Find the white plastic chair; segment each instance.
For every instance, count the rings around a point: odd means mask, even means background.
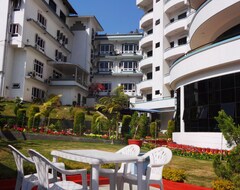
[[[25,161],[34,164],[31,158],[27,157],[24,155],[11,145],[8,145],[8,146],[13,154],[14,158],[17,168],[17,179],[16,181],[15,190],[25,189],[28,190],[32,189],[32,187],[36,186],[38,183],[38,179],[36,174],[24,175],[23,161]]]
[[[152,184],[159,184],[161,190],[164,190],[162,179],[162,173],[164,165],[168,164],[171,161],[172,157],[172,151],[169,149],[165,147],[159,147],[154,149],[153,149],[148,152],[142,156],[145,160],[148,156],[149,158],[149,163],[147,167],[146,176],[142,176],[143,184],[141,184],[145,187],[142,189],[149,190],[149,185]],[[132,185],[137,185],[137,176],[133,174],[125,173],[122,177],[122,180],[119,181],[118,186],[119,189],[122,190],[123,188],[124,183],[129,183],[129,189],[132,190]]]
[[[33,160],[29,157],[27,157],[20,152],[14,147],[12,145],[8,145],[8,146],[13,154],[14,158],[17,168],[17,178],[15,188],[15,190],[19,190],[22,189],[27,190],[31,190],[33,187],[38,185],[38,177],[36,173],[27,175],[24,175],[24,169],[23,165],[24,161],[28,162],[29,163],[34,164]],[[50,181],[52,182],[57,180],[57,176],[56,175],[50,174]],[[58,167],[65,168],[65,167],[64,163],[55,163]]]
[[[122,163],[120,169],[116,172],[115,173],[115,169],[108,169],[100,168],[99,172],[100,176],[106,177],[109,178],[110,184],[110,188],[111,190],[115,189],[116,184],[115,181],[121,180],[121,177],[125,169],[127,174],[131,172],[131,164],[133,163]],[[135,156],[139,155],[140,151],[140,147],[137,145],[131,144],[133,145],[128,145],[117,151],[116,153],[121,154],[127,155],[131,155]]]
[[[31,149],[28,152],[30,156],[34,162],[37,170],[38,179],[39,181],[38,186],[38,190],[48,190],[46,189],[53,190],[87,190],[87,171],[86,169],[66,170],[56,166],[50,161],[42,155],[36,151]],[[51,183],[49,181],[49,171],[48,173],[49,168],[53,169],[54,171],[59,173],[62,174],[62,181],[59,181]],[[78,175],[79,173],[82,177],[82,185],[76,183],[72,181],[66,181],[66,175]]]

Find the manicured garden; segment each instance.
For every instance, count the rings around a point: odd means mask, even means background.
[[[92,148],[102,150],[115,151],[126,145],[113,144],[115,145],[109,144],[98,143],[94,143],[78,142],[68,141],[36,140],[16,141],[12,141],[0,140],[0,178],[14,178],[16,175],[16,168],[14,160],[12,155],[7,147],[8,144],[11,144],[16,147],[22,152],[27,155],[27,150],[31,148],[38,151],[47,157],[51,159],[50,151],[56,149],[87,149]],[[164,175],[169,176],[176,177],[178,172],[183,170],[186,176],[185,183],[194,184],[200,186],[207,187],[211,187],[211,183],[216,177],[212,165],[212,161],[195,159],[191,158],[176,156],[174,155],[172,160],[169,165],[166,166],[165,169],[166,170]],[[64,160],[64,162],[68,168],[85,168],[89,169],[90,167],[89,165],[76,162],[72,162],[68,160]],[[34,166],[27,164],[26,169],[33,172]],[[148,151],[148,149],[142,147],[141,151],[144,152]],[[174,170],[172,169],[178,169],[172,174],[168,174]]]

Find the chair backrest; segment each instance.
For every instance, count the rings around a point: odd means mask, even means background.
[[[158,180],[162,178],[162,173],[164,165],[168,164],[171,161],[172,157],[172,152],[169,148],[163,147],[159,147],[154,149],[153,149],[148,152],[144,155],[142,156],[146,158],[149,157],[149,163],[147,171],[147,177],[151,179],[151,176],[154,176],[155,179],[157,175]],[[152,167],[153,166],[155,167]]]
[[[51,167],[52,169],[52,163],[46,158],[42,155],[36,151],[31,149],[29,149],[28,153],[34,162],[36,167],[39,182],[38,189],[39,190],[44,190],[49,188],[49,172],[48,172]]]
[[[138,145],[130,144],[132,145],[128,145],[117,151],[116,153],[127,155],[129,155],[138,156],[140,152],[140,147]],[[126,169],[127,171],[125,172],[130,173],[131,167],[130,167],[132,163],[129,163],[125,165],[124,163],[123,163],[118,171],[118,172],[122,173],[124,172],[124,168],[126,165],[127,169]]]
[[[14,158],[17,168],[18,176],[19,174],[22,178],[24,175],[23,161],[26,161],[31,163],[34,164],[34,162],[29,158],[24,155],[20,152],[14,147],[12,145],[8,145],[8,146],[10,149],[14,157]]]

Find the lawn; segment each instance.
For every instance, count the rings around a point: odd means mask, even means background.
[[[47,157],[51,159],[50,151],[54,149],[90,149],[88,148],[103,150],[111,151],[115,151],[119,149],[125,145],[115,145],[99,143],[74,142],[68,141],[62,141],[40,140],[14,141],[8,141],[0,140],[0,178],[4,179],[9,178],[14,178],[16,175],[16,169],[14,160],[12,155],[7,147],[8,144],[12,144],[14,146],[26,155],[29,148],[34,149],[38,151]],[[211,183],[216,177],[215,173],[214,173],[212,165],[212,161],[197,160],[197,159],[181,157],[177,156],[173,156],[172,160],[168,166],[169,167],[184,169],[187,175],[186,183],[194,184],[200,186],[207,187],[211,187]],[[81,164],[76,162],[72,162],[67,160],[59,160],[64,162],[68,168],[85,168],[89,170],[90,166],[86,164]],[[32,169],[33,166],[28,165],[27,169]],[[146,150],[141,150],[142,152],[146,152]]]

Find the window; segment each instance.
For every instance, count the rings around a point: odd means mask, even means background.
[[[152,51],[148,51],[150,52],[147,52],[147,57],[151,57],[152,55]]]
[[[39,12],[38,11],[37,20],[37,21],[42,28],[46,29],[46,25],[47,21],[45,17]]]
[[[148,72],[150,73],[147,73],[147,80],[151,80],[152,78],[152,72]]]
[[[12,85],[12,89],[20,89],[20,83],[13,83]]]
[[[160,90],[156,90],[155,93],[155,95],[159,95],[160,94]]]
[[[152,99],[152,94],[147,94],[146,97],[146,101],[151,101]]]
[[[178,40],[178,45],[183,45],[187,43],[187,37],[184,37]]]
[[[173,48],[174,46],[174,41],[170,42],[170,47]]]
[[[156,66],[158,67],[155,67],[155,71],[160,71],[160,66]]]
[[[103,92],[111,92],[111,83],[103,83],[101,84],[105,87],[104,88]]]
[[[156,4],[157,3],[161,0],[156,0]]]
[[[43,68],[44,64],[39,61],[35,59],[34,62],[34,68],[35,76],[37,76],[41,78],[43,77]]]
[[[172,23],[176,20],[173,18],[172,18],[170,19],[170,23]]]
[[[133,83],[124,83],[120,84],[124,87],[124,89],[125,92],[130,92],[135,91],[135,84]]]
[[[182,19],[187,17],[187,12],[185,12],[181,14],[179,16],[178,14],[178,19]]]
[[[134,52],[138,51],[138,47],[137,44],[123,44],[122,47],[122,52],[125,53],[136,53]]]
[[[113,45],[111,44],[100,44],[100,54],[112,54],[113,52]]]
[[[55,50],[55,60],[61,62],[67,62],[67,56],[64,56],[63,53],[57,50]]]
[[[155,25],[161,24],[160,23],[160,19],[158,19],[155,21]]]
[[[45,95],[45,91],[42,90],[34,87],[32,89],[32,98],[31,96],[32,100],[39,99],[44,99]]]
[[[99,62],[98,63],[98,71],[101,72],[111,72],[111,68],[113,67],[112,62],[105,61],[101,61]]]
[[[60,44],[61,43],[63,45],[69,44],[68,43],[68,39],[64,34],[59,31],[61,30],[57,30],[57,42],[58,40]]]
[[[62,74],[55,70],[53,70],[53,78],[56,78],[54,79],[58,78],[62,78]]]
[[[160,47],[160,42],[159,42],[155,44],[156,49],[157,48]]]
[[[60,18],[65,24],[66,20],[66,16],[60,9]]]
[[[120,62],[120,67],[122,71],[135,71],[137,67],[137,62],[133,61],[122,61],[124,62]]]
[[[11,24],[10,27],[10,33],[12,37],[15,37],[19,35],[20,33],[20,25],[18,24]]]
[[[56,12],[56,4],[53,0],[49,0],[49,5],[51,9],[55,12]]]
[[[153,29],[151,29],[147,31],[147,35],[149,35],[153,33]]]
[[[12,2],[12,6],[14,10],[15,11],[19,11],[21,7],[21,4],[22,0],[13,0]]]
[[[45,51],[45,42],[42,38],[37,35],[39,34],[36,34],[35,39],[35,47],[39,50],[44,53]]]

